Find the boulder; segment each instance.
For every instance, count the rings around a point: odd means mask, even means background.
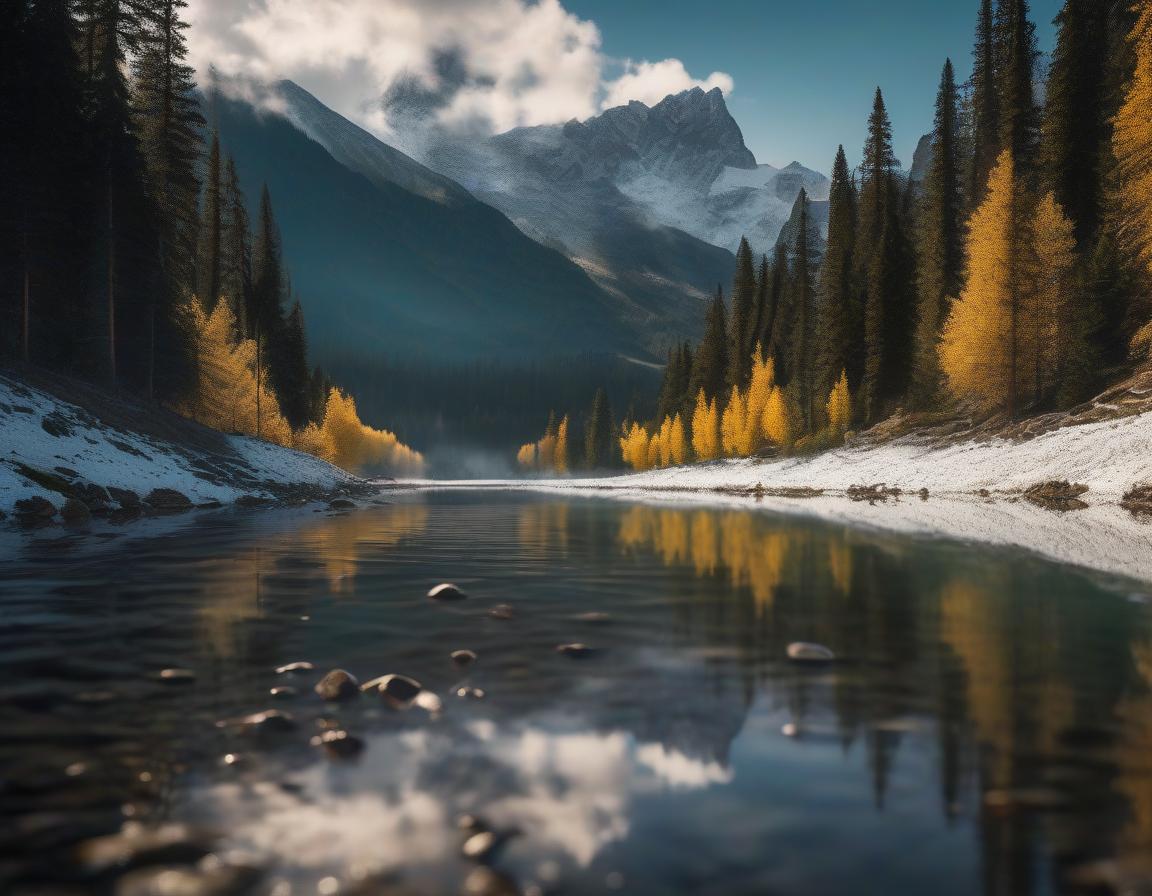
[[[328,508],[335,510],[354,509],[357,505],[353,501],[343,498],[332,499],[328,504]]]
[[[144,504],[154,510],[164,512],[177,512],[186,511],[192,508],[192,501],[184,494],[174,489],[164,488],[152,489],[144,499]]]
[[[391,705],[397,708],[405,708],[413,703],[423,690],[423,686],[417,681],[407,676],[396,674],[389,674],[372,680],[361,686],[361,690],[365,692],[375,690]]]
[[[68,498],[60,510],[61,517],[65,524],[76,526],[85,525],[91,521],[92,515],[90,508],[82,501],[76,498]]]
[[[357,679],[350,673],[342,669],[334,669],[325,675],[315,686],[314,690],[325,701],[336,702],[346,700],[358,696],[360,691],[360,685]]]
[[[47,522],[55,516],[57,511],[55,505],[39,495],[15,501],[15,515],[21,522]]]
[[[81,482],[73,485],[73,496],[84,502],[93,514],[99,514],[109,512],[112,508],[113,501],[108,491],[103,487],[97,484],[89,482]]]
[[[138,494],[132,490],[109,486],[107,491],[111,499],[117,503],[123,510],[137,510],[142,506],[142,502]]]

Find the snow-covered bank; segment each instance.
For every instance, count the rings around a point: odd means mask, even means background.
[[[670,504],[720,504],[799,514],[844,524],[868,526],[904,533],[1020,547],[1050,558],[1111,573],[1152,581],[1152,520],[1132,515],[1118,505],[1124,494],[1135,485],[1152,481],[1152,412],[1141,415],[1055,430],[1027,441],[992,440],[939,446],[911,436],[878,446],[840,449],[816,457],[775,460],[734,460],[599,479],[530,480],[495,482],[427,483],[428,488],[515,488],[559,493],[598,494],[623,500],[657,501]],[[1059,513],[1031,505],[1018,496],[1029,487],[1055,479],[1088,485],[1085,509]],[[846,498],[849,487],[880,483],[903,490],[903,496],[873,503]],[[823,490],[823,496],[808,498],[773,497],[771,493],[803,488]],[[920,500],[915,493],[927,488],[929,500]],[[758,485],[767,493],[760,499],[753,494]]]
[[[315,457],[251,438],[219,434],[162,411],[102,395],[79,385],[77,391],[94,399],[83,408],[45,390],[0,374],[0,511],[11,514],[17,501],[39,495],[59,505],[65,497],[45,486],[45,482],[61,481],[130,490],[142,497],[155,489],[175,489],[195,503],[232,502],[244,495],[275,498],[294,488],[320,489],[332,492],[357,485],[361,481]]]

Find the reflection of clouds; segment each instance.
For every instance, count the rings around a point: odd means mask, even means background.
[[[247,789],[231,783],[209,788],[200,799],[209,816],[226,822],[235,847],[265,857],[287,872],[303,878],[415,868],[433,869],[455,861],[461,838],[454,821],[461,812],[477,813],[498,827],[518,828],[523,834],[513,845],[523,842],[534,863],[587,867],[606,846],[629,836],[632,804],[638,796],[669,790],[699,789],[731,782],[733,774],[718,763],[694,759],[657,743],[639,743],[627,733],[559,732],[531,724],[501,731],[488,719],[451,731],[426,729],[373,735],[361,761],[352,765],[313,764],[292,779],[302,788],[294,794],[270,784]]]
[[[733,777],[732,771],[717,762],[693,759],[678,751],[670,750],[659,744],[650,744],[639,748],[636,753],[640,763],[652,770],[654,774],[674,789],[689,789],[706,787],[710,785],[730,783]]]

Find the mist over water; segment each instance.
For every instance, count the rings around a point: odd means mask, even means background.
[[[1011,551],[892,536],[751,510],[683,508],[491,493],[399,494],[349,513],[221,511],[162,532],[99,530],[88,536],[35,533],[20,538],[0,563],[0,727],[0,891],[18,893],[61,880],[84,892],[114,892],[115,876],[94,877],[75,865],[76,845],[132,821],[185,822],[214,832],[213,851],[246,857],[262,869],[257,893],[316,892],[321,881],[383,872],[415,893],[459,893],[476,866],[462,857],[458,815],[476,813],[509,839],[490,862],[522,891],[567,893],[1016,894],[1095,893],[1109,880],[1138,880],[1152,844],[1152,627],[1145,584],[1104,579]],[[327,705],[310,690],[322,672],[339,666],[366,680],[392,671],[413,676],[444,701],[442,712],[393,711],[374,697]],[[297,729],[256,739],[220,722],[274,706],[295,716]],[[321,725],[338,725],[365,742],[359,759],[337,763],[308,743]],[[786,661],[787,644],[801,639],[829,645],[840,661],[817,669]],[[454,581],[469,599],[441,605],[424,596],[439,581]],[[153,677],[169,666],[193,670],[195,682],[175,687]],[[595,649],[585,660],[562,657],[554,647],[577,641]],[[463,647],[478,652],[476,665],[458,669],[447,654]],[[315,674],[276,675],[277,665],[313,661]],[[297,687],[298,695],[273,703],[269,688]],[[456,697],[462,686],[483,689],[483,700]],[[512,606],[511,619],[489,615],[499,603]]]

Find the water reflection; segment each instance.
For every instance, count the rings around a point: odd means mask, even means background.
[[[583,894],[624,882],[627,892],[1043,894],[1119,890],[1148,873],[1152,842],[1152,626],[1135,590],[1014,553],[909,539],[754,512],[512,497],[439,495],[347,514],[232,515],[64,564],[41,544],[3,564],[0,595],[9,625],[0,631],[1,814],[14,833],[0,836],[0,885],[47,878],[66,865],[74,839],[114,827],[126,801],[138,818],[194,820],[223,832],[222,846],[258,856],[268,867],[265,883],[312,891],[322,877],[392,870],[417,892],[457,892],[466,874],[455,817],[480,812],[498,831],[518,831],[496,862],[523,886]],[[393,713],[367,699],[336,708],[317,701],[304,678],[288,708],[302,728],[274,743],[253,743],[215,721],[265,708],[275,665],[301,659],[349,669],[363,679],[391,671],[414,675],[447,701],[442,714]],[[364,736],[368,748],[356,763],[332,764],[306,744],[320,718]],[[794,640],[825,642],[843,661],[822,670],[799,669],[783,659]],[[473,595],[460,605],[439,606],[422,597],[429,584],[455,580]],[[178,665],[198,671],[196,685],[174,690],[150,679],[156,668]],[[589,661],[570,661],[552,648],[574,640],[599,648]],[[456,670],[447,653],[465,646],[481,655],[475,668]],[[59,771],[82,760],[101,775],[69,780]],[[513,620],[492,620],[486,610],[506,601],[518,610]],[[485,689],[483,702],[452,697],[463,683]],[[221,767],[219,756],[234,751],[250,755],[244,767]],[[584,620],[589,611],[611,614],[607,624]]]

